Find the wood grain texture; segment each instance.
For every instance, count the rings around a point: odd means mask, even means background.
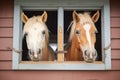
[[[14,6],[14,0],[8,0],[10,1],[6,0],[1,0],[0,3],[0,17],[4,18],[7,17],[13,17],[13,12],[14,8],[13,4]]]
[[[112,65],[112,70],[120,70],[120,24],[119,26],[120,22],[120,6],[118,1],[120,0],[110,0],[110,12],[111,16],[110,14],[111,18],[111,46],[112,50],[111,51]]]
[[[13,27],[13,18],[9,18],[3,19],[0,18],[0,27]]]
[[[0,38],[0,43],[1,47],[0,45],[0,50],[10,50],[14,47],[11,46],[13,45],[12,40],[13,42],[12,38]]]
[[[111,27],[114,27],[112,28],[116,27],[120,28],[120,18],[119,17],[115,18],[111,17]]]
[[[120,28],[111,28],[111,38],[114,39],[120,39]]]
[[[120,49],[120,39],[112,39],[111,42],[111,48],[114,49]]]
[[[60,80],[119,80],[120,78],[120,71],[115,72],[117,71],[0,71],[0,79],[3,80],[11,80],[9,79],[14,80],[57,80],[55,79]]]
[[[11,70],[12,68],[12,61],[0,61],[0,70]]]
[[[11,37],[12,39],[13,35],[13,28],[0,28],[0,37]]]
[[[120,70],[120,60],[112,60],[112,70]]]
[[[118,59],[120,60],[120,50],[114,50],[114,49],[111,51],[112,55],[112,59],[117,60],[115,59],[119,60]]]
[[[8,60],[6,61],[11,60],[12,62],[12,51],[0,51],[0,61],[4,61],[3,60],[5,61]]]
[[[58,32],[59,30],[58,34],[59,38],[58,36],[58,51],[63,51],[63,31],[61,26],[60,25]],[[57,57],[58,55],[58,61],[64,61],[64,53],[58,53]]]
[[[120,17],[120,7],[119,0],[110,0],[110,9],[111,17]]]

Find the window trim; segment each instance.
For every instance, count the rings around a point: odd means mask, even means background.
[[[35,10],[44,9],[59,9],[57,8],[63,9],[61,8],[70,9],[101,9],[102,11],[102,18],[101,16],[102,22],[102,51],[103,57],[105,57],[103,61],[92,63],[87,63],[79,61],[80,62],[76,61],[60,62],[42,61],[38,62],[26,61],[21,61],[21,54],[19,54],[14,51],[13,52],[13,56],[12,69],[15,70],[107,70],[111,69],[111,49],[110,47],[106,50],[103,49],[109,46],[111,42],[110,33],[110,11],[109,0],[104,0],[100,1],[96,0],[85,1],[87,0],[82,1],[76,0],[68,0],[64,1],[59,0],[56,2],[53,0],[47,2],[47,0],[40,1],[36,0],[14,0],[14,20],[13,37],[13,48],[15,48],[17,50],[22,50],[21,43],[22,45],[22,33],[21,35],[22,29],[22,25],[20,16],[21,14],[22,8],[27,9],[37,9]],[[57,24],[59,25],[63,25],[63,22],[61,22]],[[66,2],[67,4],[67,5],[65,4]],[[62,27],[64,30],[63,26]],[[58,3],[60,4],[57,4]]]

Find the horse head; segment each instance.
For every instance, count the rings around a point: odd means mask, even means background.
[[[41,60],[42,58],[42,51],[45,46],[45,45],[48,41],[48,35],[49,37],[48,32],[48,30],[45,23],[47,19],[47,14],[44,10],[44,13],[40,16],[34,16],[30,18],[28,18],[23,12],[21,16],[22,21],[24,24],[23,32],[23,36],[26,36],[26,41],[28,49],[28,53],[31,60],[35,61],[37,60]]]
[[[76,46],[80,48],[82,52],[83,58],[86,62],[94,62],[96,60],[97,56],[97,52],[95,48],[96,36],[97,29],[96,28],[94,23],[98,21],[100,13],[99,12],[98,10],[92,17],[88,14],[90,13],[78,14],[75,10],[73,13],[73,25],[72,30],[73,32],[71,34],[72,37],[70,37],[72,41],[72,39],[74,35],[77,40],[77,45],[79,46]]]

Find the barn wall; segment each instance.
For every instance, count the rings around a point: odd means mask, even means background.
[[[120,71],[120,24],[119,26],[120,20],[120,6],[118,2],[120,0],[111,0],[110,3],[111,8],[110,6],[110,8],[111,12],[110,10],[111,17],[110,15],[111,21],[111,40],[112,44],[111,42],[112,52],[112,70]]]
[[[112,58],[112,70],[106,71],[33,71],[35,70],[29,71],[13,71],[12,68],[12,50],[13,41],[12,43],[13,35],[13,19],[14,1],[12,0],[1,0],[0,3],[0,38],[0,80],[35,80],[57,80],[55,79],[60,80],[120,80],[120,24],[119,26],[120,20],[120,9],[119,0],[111,0],[110,3],[110,11],[111,17],[110,15],[111,21],[111,36]]]

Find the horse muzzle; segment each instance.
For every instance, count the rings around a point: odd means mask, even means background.
[[[89,63],[93,63],[96,59],[97,58],[97,54],[96,50],[94,51],[87,51],[87,49],[84,53],[83,57],[84,57],[85,62]]]
[[[39,51],[35,52],[37,51],[32,52],[34,51],[29,50],[29,54],[30,60],[35,61],[40,61],[42,56],[40,55],[42,54],[40,48]]]

